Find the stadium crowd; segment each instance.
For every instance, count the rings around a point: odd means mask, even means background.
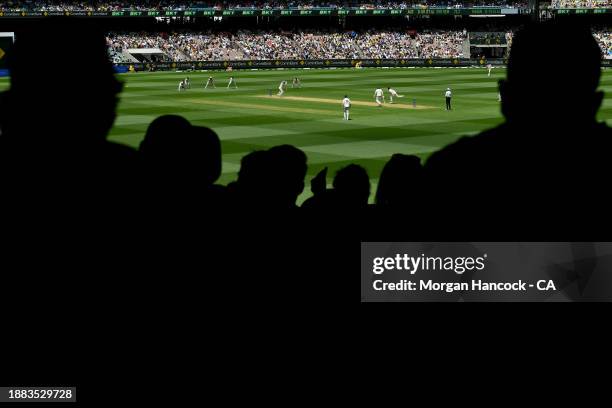
[[[73,1],[55,2],[43,0],[5,0],[0,2],[0,10],[11,11],[37,10],[44,11],[72,11],[76,10],[95,11],[108,11],[131,10],[137,11],[152,10],[176,10],[199,9],[224,9],[237,8],[270,9],[274,8],[287,9],[340,8],[383,9],[403,9],[415,7],[450,7],[454,8],[469,7],[527,7],[527,1],[495,0],[467,0],[463,1],[443,0],[425,0],[403,1],[376,0],[356,1],[319,1],[315,0],[303,1],[285,1],[281,0],[261,1],[196,1],[152,0],[124,1]]]
[[[554,9],[573,8],[585,8],[589,9],[596,8],[608,8],[612,7],[612,0],[552,0],[550,6],[550,7]]]
[[[109,52],[114,63],[124,63],[134,61],[123,51],[135,48],[158,48],[172,61],[252,60],[294,59],[342,59],[413,58],[470,58],[463,53],[464,43],[468,36],[467,31],[381,31],[375,30],[360,32],[351,31],[343,32],[321,31],[273,32],[239,30],[234,33],[215,33],[211,32],[189,33],[110,33],[107,38]],[[512,44],[513,31],[509,30],[504,34],[499,32],[491,33],[469,33],[471,45],[486,44],[507,44],[509,50]],[[593,30],[594,36],[600,46],[603,58],[612,58],[612,31],[603,28]]]
[[[485,7],[528,8],[528,2],[523,0],[467,0],[463,1],[447,0],[429,0],[397,1],[382,0],[348,1],[319,1],[315,0],[303,1],[280,0],[262,1],[202,1],[158,0],[140,0],[131,2],[121,1],[75,1],[55,2],[44,0],[2,0],[0,4],[0,10],[7,11],[26,11],[30,10],[47,11],[73,11],[77,10],[106,12],[111,11],[131,10],[135,11],[158,10],[217,9],[219,10],[235,8],[260,9],[301,9],[324,8],[397,9],[436,7],[454,8]],[[612,8],[612,0],[552,0],[549,7],[553,9],[564,8]]]
[[[500,32],[471,32],[470,35],[470,45],[502,45],[507,43],[507,37],[508,33]]]
[[[107,38],[107,43],[114,56],[114,63],[122,62],[122,51],[133,48],[158,48],[175,61],[220,60],[234,60],[253,59],[258,60],[281,59],[348,59],[361,58],[365,59],[384,58],[444,58],[463,57],[463,44],[468,34],[464,31],[438,31],[430,32],[382,31],[374,30],[362,32],[349,31],[345,32],[304,31],[294,32],[272,32],[239,30],[235,33],[190,33],[150,34],[142,33],[110,34]]]
[[[612,31],[608,30],[602,30],[598,31],[594,31],[593,34],[599,45],[602,51],[602,56],[608,59],[612,59]]]

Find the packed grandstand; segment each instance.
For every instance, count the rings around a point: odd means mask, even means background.
[[[128,49],[149,48],[159,49],[170,59],[176,61],[225,60],[236,60],[251,59],[258,60],[281,59],[345,59],[362,58],[366,59],[383,58],[464,58],[462,46],[466,38],[466,31],[442,31],[417,33],[402,31],[333,32],[306,30],[295,32],[273,32],[241,30],[234,33],[215,33],[209,32],[189,33],[151,34],[144,33],[112,34],[108,36],[108,44],[115,56],[115,62],[125,62],[130,60],[123,52]]]
[[[112,1],[91,1],[87,2],[77,1],[54,2],[50,1],[26,0],[17,0],[13,1],[0,1],[0,10],[15,11],[31,10],[54,11],[67,11],[76,10],[99,11],[138,10],[171,10],[253,8],[259,9],[286,8],[306,9],[315,8],[354,8],[377,9],[404,9],[418,7],[449,7],[453,8],[468,7],[490,7],[525,8],[529,5],[527,1],[497,0],[466,0],[462,1],[444,0],[382,1],[293,1],[244,1],[240,2],[232,1],[183,1],[161,0],[155,1],[141,0],[132,2]],[[605,8],[612,7],[612,0],[553,0],[549,2],[543,2],[553,8]]]
[[[262,9],[275,8],[296,8],[300,9],[317,8],[368,8],[401,9],[415,7],[509,7],[527,7],[527,1],[495,0],[471,0],[459,1],[445,0],[383,1],[372,0],[368,1],[285,1],[281,0],[271,1],[184,1],[158,0],[150,1],[146,0],[130,1],[64,1],[60,2],[31,0],[0,1],[0,9],[17,11],[24,10],[43,10],[52,11],[75,10],[102,11],[125,10],[148,10],[152,9],[165,10],[205,9],[214,8],[218,9],[241,8],[258,8]]]
[[[303,1],[279,0],[259,1],[191,1],[155,0],[121,1],[62,1],[58,2],[41,0],[9,0],[0,2],[0,11],[74,11],[78,10],[87,11],[112,11],[131,10],[135,11],[158,10],[186,10],[209,9],[223,10],[230,9],[302,9],[325,8],[337,9],[344,8],[375,9],[389,9],[434,8],[439,7],[446,8],[492,7],[515,8],[528,8],[528,1],[514,0],[424,0],[400,1],[375,0],[365,1],[350,0],[340,1],[319,1],[315,0]],[[552,0],[541,2],[540,8],[562,9],[569,8],[612,8],[612,0]]]
[[[279,31],[280,32],[239,30],[233,33],[224,32],[172,33],[113,33],[106,37],[110,53],[115,63],[125,63],[135,61],[128,50],[147,49],[158,49],[161,53],[156,58],[171,61],[261,60],[290,59],[375,59],[379,58],[398,59],[421,58],[469,58],[465,51],[468,37],[476,43],[491,41],[500,45],[511,46],[512,32],[500,33],[469,33],[464,30],[451,31],[445,30],[416,32],[412,30],[396,31],[369,30],[361,32],[352,31],[314,30],[301,30],[293,32]],[[600,45],[603,58],[612,58],[612,31],[605,29],[594,31],[594,35]]]
[[[492,28],[475,30],[459,21],[438,25],[423,24],[415,30],[409,22],[399,26],[357,27],[346,27],[328,22],[317,28],[297,26],[290,27],[237,24],[224,28],[193,24],[188,28],[175,27],[149,27],[142,32],[126,28],[111,29],[107,37],[109,53],[115,63],[142,62],[140,49],[153,51],[146,56],[147,61],[199,61],[313,59],[459,59],[472,57],[475,52],[497,48],[490,57],[500,58],[508,54],[513,33],[519,25],[509,20]],[[0,11],[33,10],[58,11],[67,10],[110,11],[133,10],[242,9],[246,8],[265,9],[351,8],[370,9],[402,9],[418,7],[499,7],[528,8],[528,1],[498,0],[401,0],[344,0],[330,1],[320,0],[298,1],[291,0],[199,1],[164,0],[102,1],[0,0]],[[542,9],[583,8],[612,8],[612,0],[553,0],[539,4]],[[602,58],[612,59],[612,34],[608,27],[601,25],[593,31],[602,51]]]

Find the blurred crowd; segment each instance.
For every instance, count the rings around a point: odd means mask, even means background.
[[[607,8],[612,7],[612,0],[551,0],[551,8]]]
[[[170,59],[174,61],[179,61],[186,60],[185,56],[179,51],[177,42],[172,40],[172,36],[164,33],[150,34],[152,33],[142,34],[135,33],[130,35],[120,35],[110,34],[107,38],[107,44],[109,49],[109,53],[114,63],[127,62],[131,60],[122,52],[132,49],[158,49],[166,55]]]
[[[501,32],[471,32],[470,35],[470,45],[502,45],[507,43],[507,33]]]
[[[115,63],[123,61],[122,52],[127,49],[140,48],[158,48],[175,61],[222,60],[239,60],[248,59],[259,60],[282,59],[339,59],[414,58],[463,58],[463,44],[468,34],[464,31],[437,31],[433,32],[399,31],[329,32],[320,31],[270,32],[240,30],[234,33],[183,33],[157,34],[135,33],[112,34],[107,37],[107,42]]]
[[[607,59],[612,59],[612,31],[605,29],[607,30],[595,31],[593,34],[595,38],[599,44],[602,51],[602,56]]]
[[[306,9],[319,7],[332,8],[348,8],[379,9],[383,8],[402,9],[414,7],[453,7],[458,8],[462,7],[483,6],[508,7],[527,7],[527,1],[497,0],[466,0],[462,1],[444,0],[429,0],[399,1],[378,0],[360,1],[320,1],[316,0],[302,1],[281,0],[261,1],[198,1],[148,0],[126,1],[62,1],[58,2],[45,0],[9,0],[0,2],[0,9],[10,11],[34,10],[55,11],[75,10],[98,11],[141,10],[179,10],[205,8],[227,9],[232,8],[255,8],[259,9],[286,8]]]
[[[66,11],[83,10],[87,11],[154,10],[172,10],[205,9],[215,8],[219,10],[234,8],[267,9],[279,8],[283,9],[342,8],[381,9],[403,9],[419,7],[443,7],[447,8],[486,7],[527,8],[529,3],[524,0],[419,0],[408,1],[378,0],[361,1],[355,0],[335,1],[313,0],[303,1],[281,0],[257,1],[201,1],[157,0],[117,1],[108,0],[104,1],[62,1],[58,2],[46,0],[6,0],[0,2],[0,10],[13,11],[39,10],[44,11]],[[607,8],[612,7],[612,0],[552,0],[549,8]]]
[[[177,33],[113,33],[108,35],[107,40],[110,55],[114,63],[123,63],[133,61],[124,51],[137,48],[157,48],[171,61],[265,60],[286,59],[333,59],[458,58],[470,58],[464,52],[464,43],[468,36],[466,31],[446,31],[442,30],[417,32],[413,30],[403,31],[383,31],[371,30],[363,32],[347,31],[343,32],[321,31],[273,32],[240,30],[234,33],[223,32]],[[488,44],[512,45],[513,31],[509,30],[505,33],[501,32],[489,33],[481,32],[469,34],[471,45]],[[612,32],[607,29],[597,29],[592,32],[601,49],[603,58],[612,58]]]

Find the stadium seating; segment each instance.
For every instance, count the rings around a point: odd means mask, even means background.
[[[361,1],[355,0],[333,1],[319,1],[315,0],[305,1],[285,1],[281,0],[236,2],[232,1],[174,1],[170,0],[152,1],[148,0],[128,1],[112,1],[96,2],[70,1],[57,2],[37,0],[10,0],[0,2],[0,9],[13,11],[30,10],[63,11],[77,10],[98,11],[125,10],[177,10],[211,8],[221,9],[240,8],[259,8],[263,9],[276,8],[289,8],[306,9],[319,7],[340,8],[347,8],[352,7],[368,9],[378,9],[382,8],[403,9],[413,7],[485,7],[490,6],[501,7],[527,7],[527,1],[497,0],[470,0],[462,1],[440,0],[388,1],[375,0]]]
[[[607,8],[612,7],[612,0],[551,0],[551,8],[555,9],[564,8]]]
[[[602,54],[603,58],[608,59],[612,59],[612,31],[605,29],[607,30],[599,30],[594,32],[593,34],[595,38],[598,42],[602,50]]]
[[[280,32],[252,31],[242,30],[234,34],[206,32],[194,33],[149,34],[137,33],[111,33],[106,39],[114,63],[133,62],[124,50],[133,48],[159,48],[173,61],[239,60],[302,59],[347,59],[360,58],[364,59],[385,58],[469,58],[463,51],[464,42],[467,38],[467,33],[460,31],[435,31],[416,33],[408,33],[404,31],[327,32],[315,31]],[[512,46],[512,30],[505,33],[469,33],[470,43],[474,45],[485,44],[498,44]],[[612,32],[602,28],[594,30],[594,36],[601,48],[603,58],[612,58]]]
[[[365,59],[386,58],[462,58],[466,33],[461,31],[436,31],[416,33],[408,33],[404,31],[327,32],[317,31],[281,32],[250,31],[242,30],[234,34],[222,33],[191,33],[153,34],[131,33],[122,34],[114,33],[107,38],[108,46],[116,56],[125,50],[136,48],[158,48],[164,51],[168,57],[175,61],[266,59],[344,59],[361,58]]]

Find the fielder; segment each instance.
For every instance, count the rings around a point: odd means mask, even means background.
[[[213,77],[211,76],[210,76],[207,81],[205,85],[205,89],[207,89],[209,86],[213,88],[216,88]]]
[[[232,76],[231,78],[230,76],[229,82],[227,86],[228,89],[233,85],[236,90],[238,88],[237,85],[235,78]]]
[[[377,103],[378,107],[382,107],[382,104],[385,102],[384,97],[384,93],[382,89],[381,88],[377,88],[375,91],[374,95],[376,103]]]
[[[287,88],[287,82],[288,81],[284,80],[280,83],[278,90],[279,88],[278,96],[283,96]]]
[[[185,84],[183,80],[181,82],[180,80],[178,87],[178,91],[180,92],[185,90]]]
[[[184,81],[185,89],[190,89],[191,85],[190,79],[188,76]]]
[[[344,120],[350,120],[350,112],[351,102],[347,95],[346,94],[343,100],[342,100]]]
[[[292,83],[292,88],[301,88],[301,82],[299,78],[298,77],[294,77]]]
[[[403,98],[404,96],[405,95],[400,95],[396,92],[397,91],[391,88],[388,88],[388,92],[390,93],[390,102],[388,103],[394,103],[393,100],[394,97],[399,98]]]
[[[492,76],[491,75],[492,69],[492,65],[490,64],[487,65],[488,73],[488,77]]]

